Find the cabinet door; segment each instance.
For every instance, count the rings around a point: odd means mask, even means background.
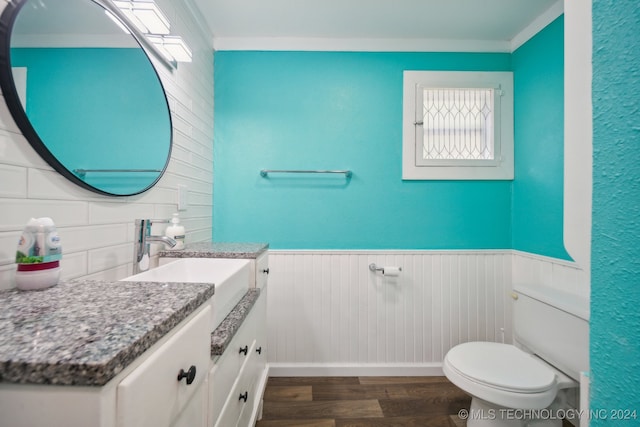
[[[207,420],[206,408],[207,402],[207,385],[205,381],[198,388],[184,409],[182,413],[178,416],[177,420],[173,423],[172,427],[205,427]]]
[[[245,362],[255,349],[255,317],[253,308],[238,330],[224,353],[215,363],[210,372],[209,379],[209,410],[211,419],[216,420],[220,416],[223,407],[229,396],[230,391],[236,381]]]
[[[259,405],[259,401],[262,397],[260,392],[258,390],[258,383],[261,377],[261,363],[262,357],[255,350],[247,362],[242,373],[243,377],[243,383],[240,385],[239,394],[246,395],[247,397],[243,404],[237,427],[250,427],[253,416],[257,410]]]
[[[267,284],[269,275],[270,273],[268,261],[268,252],[266,252],[261,255],[255,260],[255,287],[259,288],[263,288]]]
[[[266,315],[267,285],[261,291],[259,299],[256,302],[252,310],[256,325],[256,329],[255,348],[246,364],[243,374],[247,377],[247,385],[248,399],[242,410],[237,427],[247,427],[253,425],[257,419],[264,390],[266,383],[267,336],[266,327]]]
[[[208,305],[183,326],[135,370],[121,381],[117,388],[117,415],[119,427],[169,427],[188,404],[198,389],[205,381],[208,369],[210,350],[210,334],[209,330],[210,308]],[[192,384],[187,384],[188,378],[178,379],[180,373],[186,374],[191,369],[196,369]]]

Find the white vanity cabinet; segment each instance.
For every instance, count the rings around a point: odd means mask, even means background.
[[[268,255],[268,251],[265,251],[254,260],[252,260],[251,264],[251,268],[253,273],[252,278],[253,282],[250,282],[250,287],[263,288],[267,283],[269,274]]]
[[[176,332],[173,336],[119,383],[116,390],[117,401],[118,427],[151,427],[167,425],[188,425],[192,427],[204,426],[206,417],[203,402],[206,391],[205,386],[210,354],[210,308],[206,307],[186,325]]]
[[[212,360],[208,379],[209,395],[209,416],[208,427],[252,426],[260,416],[262,397],[267,378],[266,355],[266,284],[262,289],[258,298],[227,347],[223,354]]]
[[[96,427],[201,427],[206,425],[206,414],[207,376],[210,359],[210,307],[206,303],[102,387],[39,385],[0,383],[0,427],[31,427],[35,426]],[[185,374],[182,379],[177,380],[181,369]]]

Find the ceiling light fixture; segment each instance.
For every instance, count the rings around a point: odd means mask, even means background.
[[[162,37],[163,41],[163,48],[178,62],[192,62],[192,53],[190,49],[180,36],[165,36]]]
[[[153,0],[133,1],[126,1],[114,0],[114,4],[118,7],[138,30],[146,34],[156,34],[165,35],[170,33],[170,22]]]
[[[147,38],[151,41],[166,58],[172,61],[181,62],[192,62],[192,52],[185,42],[178,36],[148,36]]]

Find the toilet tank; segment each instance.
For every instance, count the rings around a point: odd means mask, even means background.
[[[546,287],[538,287],[516,286],[514,292],[513,317],[514,321],[513,330],[516,343],[528,351],[535,354],[550,364],[574,379],[579,381],[580,371],[589,371],[589,298],[572,294]]]

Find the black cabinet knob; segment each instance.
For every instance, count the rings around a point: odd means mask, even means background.
[[[248,353],[248,346],[244,345],[246,346],[240,348],[239,350],[239,354],[244,354],[246,356]]]
[[[188,385],[192,384],[195,378],[196,374],[196,366],[192,365],[188,370],[186,373],[183,369],[181,369],[177,378],[178,381],[181,381],[184,377],[186,380],[186,384]]]
[[[241,400],[245,402],[246,403],[248,399],[248,391],[243,392],[245,393],[239,395],[239,400]]]
[[[268,275],[270,271],[270,269],[268,268],[262,270],[263,273]]]
[[[256,349],[256,352],[259,354],[261,354],[262,350],[262,348],[260,347]]]

